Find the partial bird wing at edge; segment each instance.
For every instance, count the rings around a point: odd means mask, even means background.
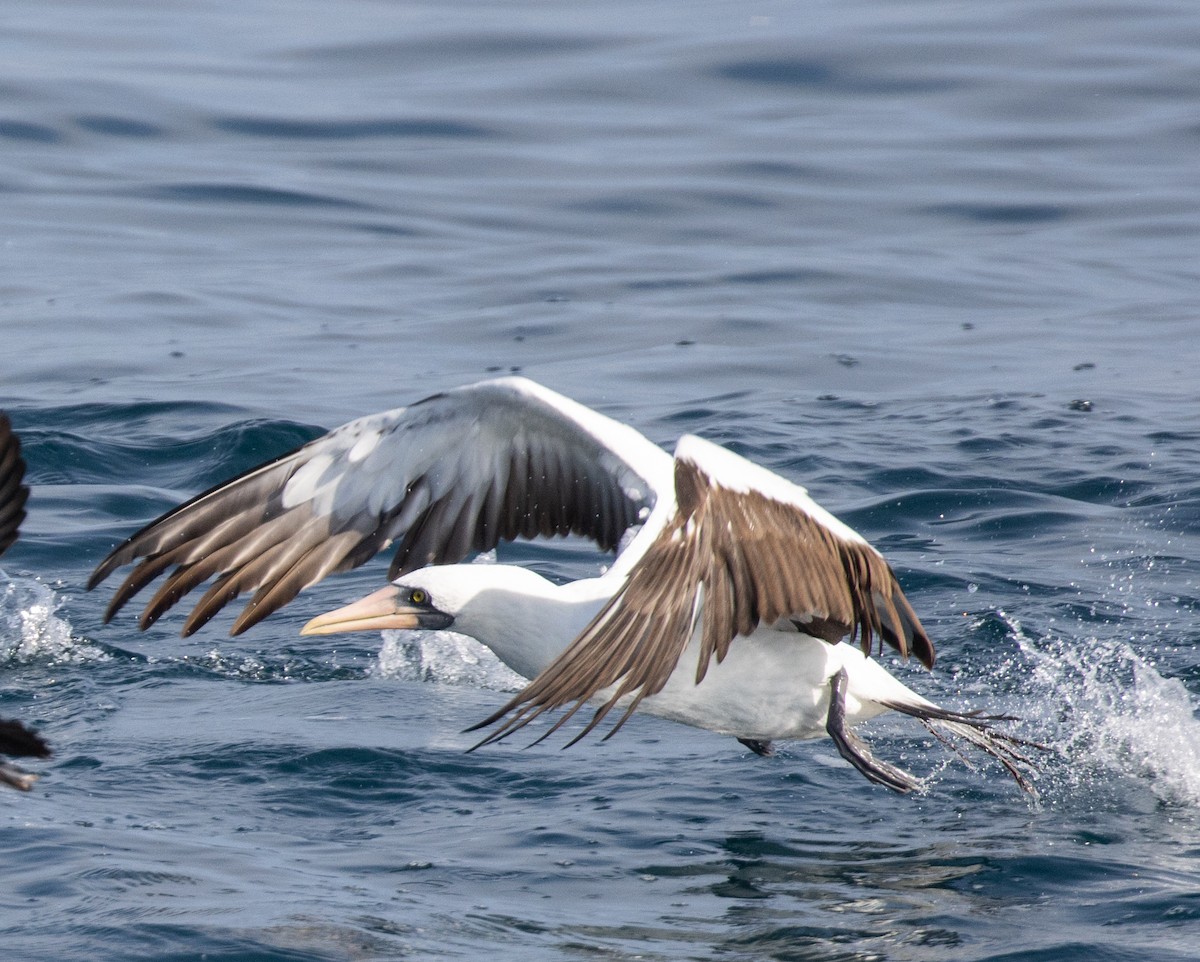
[[[713,658],[721,663],[738,637],[786,618],[793,620],[797,628],[832,642],[855,634],[868,655],[877,636],[904,655],[914,653],[928,668],[933,666],[934,648],[883,557],[862,538],[811,501],[804,490],[722,448],[689,436],[677,446],[675,463],[676,513],[632,569],[623,585],[563,653],[501,709],[470,730],[502,723],[478,745],[501,740],[545,712],[571,706],[539,740],[555,732],[584,704],[609,687],[614,690],[571,744],[589,734],[627,695],[630,701],[605,738],[620,728],[642,700],[662,690],[688,646],[698,622],[703,623],[695,683],[701,683]]]
[[[18,539],[19,528],[26,515],[25,507],[28,496],[28,488],[23,482],[26,466],[20,452],[20,441],[13,431],[8,416],[0,411],[0,556]]]
[[[146,584],[173,568],[143,611],[139,627],[146,629],[190,591],[211,578],[215,579],[185,622],[183,634],[191,634],[243,591],[256,591],[232,626],[232,635],[244,631],[329,574],[358,566],[397,541],[389,578],[429,564],[452,563],[516,537],[577,533],[611,550],[654,504],[671,458],[638,432],[523,378],[505,378],[447,391],[404,408],[361,418],[199,496],[152,522],[117,548],[96,568],[87,587],[93,588],[120,566],[139,561],[115,593],[106,621]]]
[[[18,436],[13,432],[9,418],[4,412],[0,412],[0,556],[18,539],[20,526],[26,515],[25,507],[30,490],[23,482],[26,468]],[[0,753],[12,756],[50,757],[52,751],[40,735],[16,719],[0,719]],[[37,779],[36,775],[23,772],[13,766],[0,762],[0,783],[27,792]]]

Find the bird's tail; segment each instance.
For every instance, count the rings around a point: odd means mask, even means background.
[[[971,760],[960,744],[964,742],[990,756],[1003,766],[1020,788],[1030,795],[1038,795],[1029,777],[1038,771],[1038,765],[1030,755],[1031,750],[1044,752],[1052,750],[1047,746],[999,729],[996,724],[1017,720],[1013,715],[988,715],[975,711],[963,712],[945,709],[927,702],[911,703],[885,701],[881,703],[884,707],[918,719],[935,738],[973,769]]]

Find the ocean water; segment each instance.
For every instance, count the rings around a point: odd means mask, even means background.
[[[1189,0],[933,2],[389,2],[43,2],[8,11],[0,41],[0,402],[23,437],[33,492],[23,538],[0,563],[0,713],[34,723],[56,748],[32,794],[0,794],[0,943],[12,961],[514,959],[1111,962],[1195,959],[1200,931],[1200,534],[1200,7]],[[304,620],[382,584],[387,558],[321,584],[244,636],[228,638],[228,615],[183,641],[175,613],[142,635],[131,612],[103,625],[111,585],[85,592],[89,571],[124,536],[184,498],[352,417],[515,370],[634,425],[666,446],[688,431],[722,442],[794,480],[887,553],[940,651],[935,673],[888,661],[908,684],[948,704],[1011,711],[1048,752],[1033,801],[993,768],[969,769],[902,720],[879,719],[868,732],[876,751],[929,778],[926,792],[904,798],[867,783],[825,743],[799,744],[760,760],[729,739],[640,716],[609,742],[504,744],[470,754],[464,728],[496,709],[515,680],[468,640],[453,635],[299,638]],[[601,563],[578,543],[502,548],[564,579]]]

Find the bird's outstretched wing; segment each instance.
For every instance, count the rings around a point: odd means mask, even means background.
[[[680,439],[675,455],[675,513],[628,574],[626,581],[575,640],[519,694],[476,729],[502,722],[480,745],[503,738],[545,712],[572,705],[547,734],[556,730],[589,699],[612,689],[576,741],[592,730],[621,700],[629,698],[623,714],[608,735],[615,733],[643,699],[662,690],[701,624],[695,683],[701,683],[713,658],[722,661],[737,638],[788,619],[801,631],[834,642],[855,634],[868,655],[875,637],[932,668],[935,650],[883,557],[856,533],[813,502],[802,489],[716,445],[691,436]]]
[[[215,578],[184,624],[183,635],[191,634],[242,592],[256,592],[233,624],[232,635],[244,631],[329,574],[354,568],[397,542],[389,578],[429,564],[450,563],[518,537],[576,533],[612,550],[627,529],[643,521],[663,486],[669,490],[671,458],[636,431],[523,378],[505,378],[447,391],[404,408],[361,418],[187,502],[135,533],[98,565],[88,584],[93,588],[121,565],[138,562],[111,599],[106,621],[145,585],[170,570],[142,613],[140,627],[146,629],[193,588]]]
[[[6,414],[0,411],[0,556],[17,540],[20,525],[26,516],[25,507],[28,496],[28,488],[23,482],[25,463],[21,455],[19,439],[12,429],[10,421]]]
[[[28,488],[23,482],[26,466],[20,450],[20,443],[6,414],[0,411],[0,556],[18,539],[20,525],[26,516],[25,507],[29,493]],[[0,754],[16,756],[48,757],[51,753],[49,746],[38,734],[16,719],[0,719]],[[25,791],[31,788],[38,777],[0,761],[0,783]]]

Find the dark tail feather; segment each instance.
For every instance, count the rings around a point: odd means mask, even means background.
[[[1049,746],[995,729],[995,723],[1016,720],[1011,715],[987,715],[977,712],[960,712],[929,705],[914,705],[896,702],[881,702],[886,708],[917,718],[938,741],[954,752],[969,766],[974,767],[954,739],[960,739],[995,759],[1009,774],[1023,791],[1033,796],[1037,793],[1028,776],[1038,771],[1038,763],[1024,750],[1029,749],[1045,752],[1052,750]]]

